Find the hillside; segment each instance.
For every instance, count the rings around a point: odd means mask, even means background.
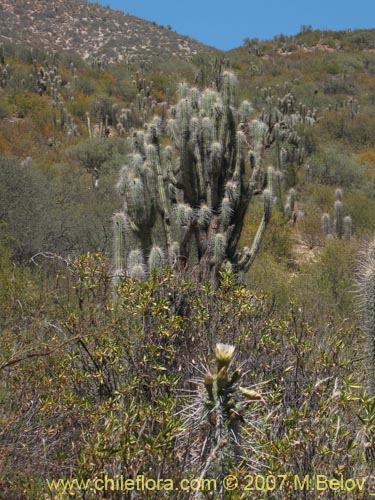
[[[80,55],[83,59],[98,58],[106,63],[137,60],[137,62],[146,61],[160,57],[178,56],[188,58],[200,51],[210,50],[203,45],[185,36],[181,36],[171,30],[159,25],[103,7],[95,3],[89,3],[84,0],[0,0],[0,41],[21,45],[28,45],[38,49],[64,51]]]
[[[19,500],[103,498],[103,480],[110,484],[104,496],[110,500],[193,500],[207,498],[233,500],[246,498],[278,500],[317,499],[317,490],[305,482],[306,475],[333,478],[320,497],[360,500],[370,498],[375,460],[374,238],[375,222],[375,30],[308,32],[263,41],[248,39],[243,47],[213,55],[204,48],[188,55],[170,38],[179,36],[145,22],[129,19],[155,36],[166,36],[162,55],[145,64],[143,48],[131,61],[115,53],[116,43],[101,46],[105,64],[98,64],[70,37],[71,52],[64,52],[61,27],[56,41],[43,25],[49,3],[1,2],[8,15],[16,7],[21,18],[12,14],[19,43],[8,30],[0,51],[0,499]],[[129,18],[91,4],[56,2],[59,20],[76,9],[73,20],[88,48],[99,31],[84,28],[75,16],[109,19]],[[236,487],[230,493],[180,490],[181,478],[220,478],[229,472]],[[142,475],[150,479],[167,478],[174,482],[173,492],[111,489],[111,479],[134,481]],[[30,51],[25,40],[45,32],[43,47]],[[334,489],[341,477],[353,482],[351,491]]]

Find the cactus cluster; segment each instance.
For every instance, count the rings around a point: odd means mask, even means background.
[[[344,216],[343,193],[341,189],[336,189],[335,193],[334,210],[334,218],[332,222],[331,217],[329,213],[324,213],[321,218],[322,231],[326,238],[330,240],[334,238],[335,236],[339,239],[343,239],[350,240],[352,236],[352,219],[350,215]]]
[[[205,64],[201,66],[200,70],[196,73],[194,81],[194,85],[204,88],[210,86],[219,92],[221,90],[221,86],[223,82],[222,75],[224,71],[229,71],[231,67],[231,61],[226,57],[222,56],[220,57],[215,57],[211,59]]]
[[[298,104],[295,98],[291,91],[289,83],[286,82],[282,85],[277,85],[273,90],[270,86],[259,89],[259,97],[263,103],[263,107],[261,117],[262,121],[266,123],[269,131],[266,138],[266,146],[275,145],[275,164],[277,169],[285,180],[288,185],[293,186],[297,183],[297,173],[305,161],[307,154],[305,143],[305,130],[315,125],[318,119],[317,108],[310,108],[300,102]]]
[[[349,112],[350,117],[353,119],[354,117],[359,115],[360,111],[360,105],[357,99],[355,98],[350,97],[346,100],[344,100],[342,104],[344,108],[346,108]]]
[[[119,135],[124,136],[134,127],[144,126],[146,122],[154,116],[157,110],[157,103],[151,93],[153,86],[153,81],[147,81],[143,75],[138,71],[136,71],[132,79],[133,84],[137,91],[135,102],[131,103],[128,108],[120,107],[118,103],[112,104],[111,121],[112,125],[115,126]],[[158,106],[162,109],[162,120],[164,116],[163,111],[165,107],[166,103],[162,103]],[[107,121],[109,117],[106,117]]]
[[[350,118],[353,119],[358,116],[359,116],[361,108],[361,107],[357,99],[352,97],[348,97],[350,98],[345,99],[339,103],[334,104],[336,105],[329,104],[327,108],[326,109],[327,112],[338,111],[341,109],[347,110]]]
[[[99,119],[99,125],[94,127],[94,131],[91,122],[90,112],[86,112],[86,121],[87,125],[88,133],[90,140],[94,139],[100,139],[105,138],[110,136],[111,130],[109,124],[109,117],[107,113]]]
[[[91,67],[91,68],[99,72],[103,72],[107,65],[107,61],[105,57],[105,56],[100,57],[96,55],[91,55],[89,59],[89,63]]]
[[[34,87],[37,93],[42,96],[46,93],[51,97],[51,104],[52,120],[56,129],[65,130],[68,142],[72,136],[78,136],[79,132],[78,128],[74,121],[72,114],[67,111],[65,100],[73,100],[72,90],[77,84],[78,77],[77,71],[73,66],[72,71],[73,75],[71,84],[70,82],[63,86],[63,80],[56,66],[51,67],[46,60],[46,67],[40,66],[34,58],[33,65],[33,70],[29,77],[31,83]]]
[[[179,86],[179,102],[170,108],[164,120],[157,115],[143,130],[134,132],[132,138],[132,151],[126,165],[122,166],[118,189],[124,199],[124,210],[126,245],[118,243],[125,251],[123,256],[125,273],[129,276],[134,275],[132,267],[134,251],[143,259],[135,264],[145,269],[145,273],[150,272],[149,257],[158,248],[162,250],[160,260],[165,265],[193,270],[199,278],[217,280],[221,269],[232,269],[237,272],[246,272],[251,266],[258,251],[271,214],[274,195],[279,200],[282,210],[290,214],[294,210],[295,191],[291,191],[286,205],[282,200],[282,171],[271,168],[265,169],[262,161],[264,149],[275,129],[283,127],[279,135],[284,135],[284,121],[272,125],[272,130],[263,120],[253,119],[252,105],[246,100],[237,107],[236,88],[236,77],[231,72],[223,72],[220,93],[211,88],[201,91],[184,83]],[[246,213],[250,203],[257,194],[263,197],[263,215],[253,242],[241,251],[237,248]],[[279,137],[281,152],[283,137]]]
[[[276,85],[275,89],[268,87],[264,87],[260,89],[260,96],[264,103],[262,114],[264,120],[275,123],[278,122],[283,125],[287,124],[300,125],[314,125],[318,118],[316,108],[311,109],[300,101],[298,104],[295,98],[291,91],[289,83],[287,81],[282,85]]]
[[[117,102],[113,103],[110,111],[104,110],[98,111],[96,118],[99,125],[93,124],[90,114],[86,112],[86,121],[88,133],[90,139],[99,139],[107,137],[116,131],[120,136],[124,136],[132,131],[134,127],[144,126],[147,120],[151,119],[157,111],[156,106],[156,101],[152,98],[151,93],[153,86],[153,81],[148,82],[139,70],[133,74],[133,84],[138,90],[135,102],[130,103],[129,107],[121,107]],[[67,90],[73,89],[77,86],[78,80],[78,75],[75,67],[71,66],[73,77],[72,82],[68,82],[66,86]],[[166,103],[160,103],[159,107],[163,112]]]
[[[51,98],[51,111],[53,123],[56,129],[65,131],[68,141],[73,136],[78,136],[79,132],[78,128],[74,121],[72,114],[67,111],[66,102],[74,100],[73,89],[78,85],[78,76],[77,69],[71,64],[72,76],[72,82],[64,82],[60,74],[56,65],[51,65],[48,60],[44,61],[44,66],[40,65],[34,57],[32,61],[33,66],[32,70],[29,74],[27,79],[23,79],[20,81],[22,88],[34,91],[41,96],[48,94]],[[5,65],[4,47],[0,44],[0,87],[5,87],[12,81],[12,77],[9,65]],[[30,57],[33,57],[33,52],[30,50]]]
[[[201,278],[217,278],[219,272],[228,262],[240,270],[246,271],[253,261],[270,218],[272,205],[272,169],[266,174],[261,163],[267,129],[263,122],[251,119],[252,106],[246,101],[236,110],[236,77],[227,71],[223,76],[222,93],[209,89],[202,91],[182,83],[179,89],[180,99],[177,105],[169,108],[169,117],[164,121],[157,117],[143,130],[134,133],[132,138],[133,150],[128,162],[122,169],[118,189],[124,197],[124,213],[127,243],[124,258],[128,275],[134,275],[131,264],[133,252],[142,255],[145,264],[157,247],[163,250],[160,260],[164,264],[185,266],[197,270]],[[256,191],[264,197],[264,210],[257,234],[251,247],[237,253],[237,247],[247,207]],[[264,182],[264,175],[268,178],[266,190],[258,189]]]
[[[183,444],[187,443],[189,450],[188,466],[191,471],[199,474],[201,479],[207,477],[216,479],[218,485],[222,485],[222,480],[230,471],[233,466],[238,465],[240,461],[250,467],[254,467],[257,461],[256,453],[257,449],[256,429],[260,404],[264,406],[264,400],[258,392],[252,389],[247,389],[240,386],[242,375],[240,370],[231,368],[234,357],[235,347],[227,344],[217,343],[215,349],[215,368],[211,369],[207,367],[205,371],[205,377],[194,381],[197,385],[197,390],[193,391],[191,401],[182,411],[184,418]],[[252,438],[247,432],[250,421]],[[219,491],[220,498],[223,498],[223,491]],[[251,463],[248,455],[250,449]]]

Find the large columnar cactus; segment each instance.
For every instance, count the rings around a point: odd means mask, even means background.
[[[127,232],[127,242],[124,260],[128,275],[134,275],[129,257],[133,251],[141,252],[144,262],[150,261],[150,255],[156,255],[156,249],[160,249],[159,265],[163,263],[195,270],[201,278],[217,279],[220,270],[224,267],[246,272],[254,261],[271,215],[272,201],[272,168],[266,173],[262,164],[262,157],[268,129],[264,122],[252,119],[252,107],[246,100],[236,109],[236,77],[225,71],[220,93],[211,89],[201,91],[181,83],[179,90],[180,99],[177,105],[170,108],[168,118],[164,123],[157,117],[143,130],[133,133],[133,151],[127,164],[122,168],[118,189],[124,197],[124,214]],[[255,194],[263,196],[264,202],[263,216],[253,243],[240,252],[237,248],[246,212]]]

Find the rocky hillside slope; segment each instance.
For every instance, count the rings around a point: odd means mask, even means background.
[[[108,63],[119,62],[133,59],[138,62],[162,57],[177,56],[188,58],[200,51],[210,49],[190,38],[180,35],[165,27],[99,5],[80,0],[0,0],[0,42],[14,43],[24,45],[28,44],[41,49],[71,51],[78,54],[86,60],[92,57],[98,57]]]

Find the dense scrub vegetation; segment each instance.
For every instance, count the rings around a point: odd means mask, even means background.
[[[330,477],[369,478],[373,469],[374,404],[368,389],[373,369],[367,351],[366,327],[358,310],[354,276],[358,265],[358,250],[374,233],[375,201],[375,104],[373,31],[345,33],[305,31],[294,37],[280,36],[269,42],[246,40],[245,46],[215,58],[201,53],[188,62],[177,59],[139,65],[133,62],[105,67],[58,53],[51,54],[6,46],[0,48],[0,319],[1,323],[0,380],[0,491],[9,499],[69,498],[69,493],[49,492],[46,480],[62,478],[135,477],[140,474],[174,479],[200,477],[203,468],[211,478],[230,470],[244,487],[249,470],[266,474],[310,475],[325,474]],[[112,235],[112,215],[133,217],[126,176],[120,193],[115,189],[123,165],[134,165],[135,155],[148,147],[138,166],[148,175],[152,137],[155,149],[173,151],[173,176],[177,177],[179,160],[186,151],[192,164],[210,168],[204,139],[185,147],[181,100],[197,99],[193,119],[203,119],[200,97],[209,85],[218,107],[225,93],[225,72],[239,82],[225,130],[240,126],[244,141],[241,179],[246,179],[259,159],[262,168],[238,229],[238,245],[242,248],[257,239],[271,177],[273,209],[247,274],[239,275],[240,254],[223,251],[233,266],[215,264],[215,275],[194,272],[194,266],[150,266],[150,272],[132,276],[111,256],[119,244]],[[242,425],[238,441],[240,452],[208,460],[219,444],[215,439],[218,422],[202,420],[202,392],[220,416],[212,387],[220,382],[220,372],[234,399],[226,399],[226,417]],[[241,158],[235,129],[222,143],[228,155],[223,164],[232,177],[220,177],[215,238],[221,235],[227,183],[235,183],[236,159]],[[252,492],[255,499],[317,498],[314,491],[297,492],[289,482],[282,491]],[[229,367],[215,371],[219,343],[235,347],[235,356]],[[107,492],[106,498],[145,498],[145,492]],[[197,202],[209,196],[202,190],[191,195],[191,213],[199,219]],[[262,123],[262,148],[258,147],[249,123]],[[367,479],[364,492],[354,491],[351,498],[366,499],[372,482]],[[191,493],[173,491],[173,498],[199,498]],[[148,493],[146,498],[172,498],[168,492]],[[70,498],[96,498],[94,493],[75,492]],[[216,498],[247,498],[239,490]],[[361,283],[371,287],[371,272],[364,272]],[[238,206],[230,205],[227,228]],[[153,137],[149,122],[161,131]],[[364,267],[372,265],[371,249]],[[338,492],[335,498],[347,498],[347,492]],[[185,183],[178,181],[177,189],[186,190]],[[156,233],[149,240],[159,247]],[[154,200],[163,191],[155,189]]]

